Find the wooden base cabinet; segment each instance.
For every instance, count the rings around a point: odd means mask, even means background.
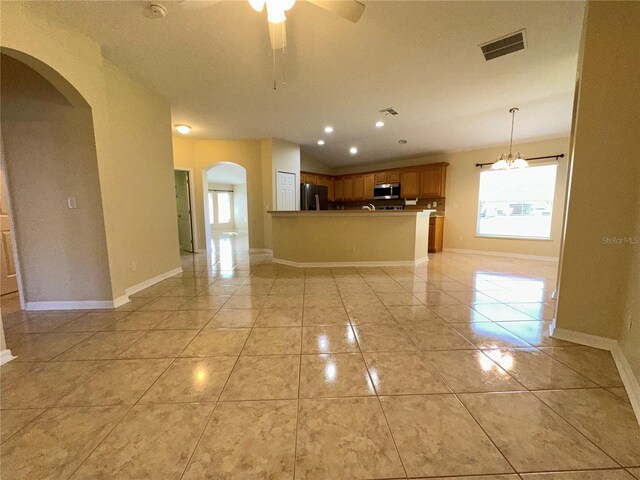
[[[444,218],[443,216],[431,216],[429,220],[429,226],[428,253],[437,253],[443,250],[443,240]]]

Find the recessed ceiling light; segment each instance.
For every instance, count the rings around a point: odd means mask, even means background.
[[[330,134],[334,131],[333,127],[329,126],[326,126],[324,129],[325,132],[329,134]]]
[[[358,153],[358,148],[354,146],[352,147],[350,147],[349,151],[351,155],[354,155]]]
[[[375,123],[375,127],[378,128],[382,128],[384,126],[384,122],[382,121],[378,121]]]
[[[403,139],[401,139],[397,142],[400,144],[404,144],[403,145],[408,143],[407,140]]]
[[[325,144],[325,141],[321,139],[317,141],[317,144],[321,146]]]
[[[175,125],[176,129],[178,132],[179,133],[184,135],[189,133],[192,127],[188,125],[182,124],[179,124]]]

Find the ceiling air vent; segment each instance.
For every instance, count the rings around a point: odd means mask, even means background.
[[[398,115],[398,113],[394,108],[390,107],[388,108],[387,108],[379,110],[379,112],[384,114],[387,115]]]
[[[526,44],[525,29],[508,35],[499,39],[480,45],[480,47],[486,60],[488,61],[526,48]]]

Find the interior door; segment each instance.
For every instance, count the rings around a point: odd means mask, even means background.
[[[193,252],[192,219],[190,196],[189,173],[185,171],[174,170],[177,215],[180,249],[189,252]]]
[[[276,175],[277,192],[276,203],[276,210],[291,211],[297,210],[296,205],[296,176],[294,173],[278,171]]]
[[[1,256],[0,260],[1,266],[0,280],[1,294],[3,295],[16,292],[18,290],[15,263],[13,253],[13,248],[6,189],[5,188],[5,175],[0,166],[0,222],[1,244]]]

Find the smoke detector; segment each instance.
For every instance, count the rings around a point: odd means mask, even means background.
[[[167,15],[167,11],[165,7],[161,5],[157,4],[150,4],[148,8],[154,18],[163,18]]]

